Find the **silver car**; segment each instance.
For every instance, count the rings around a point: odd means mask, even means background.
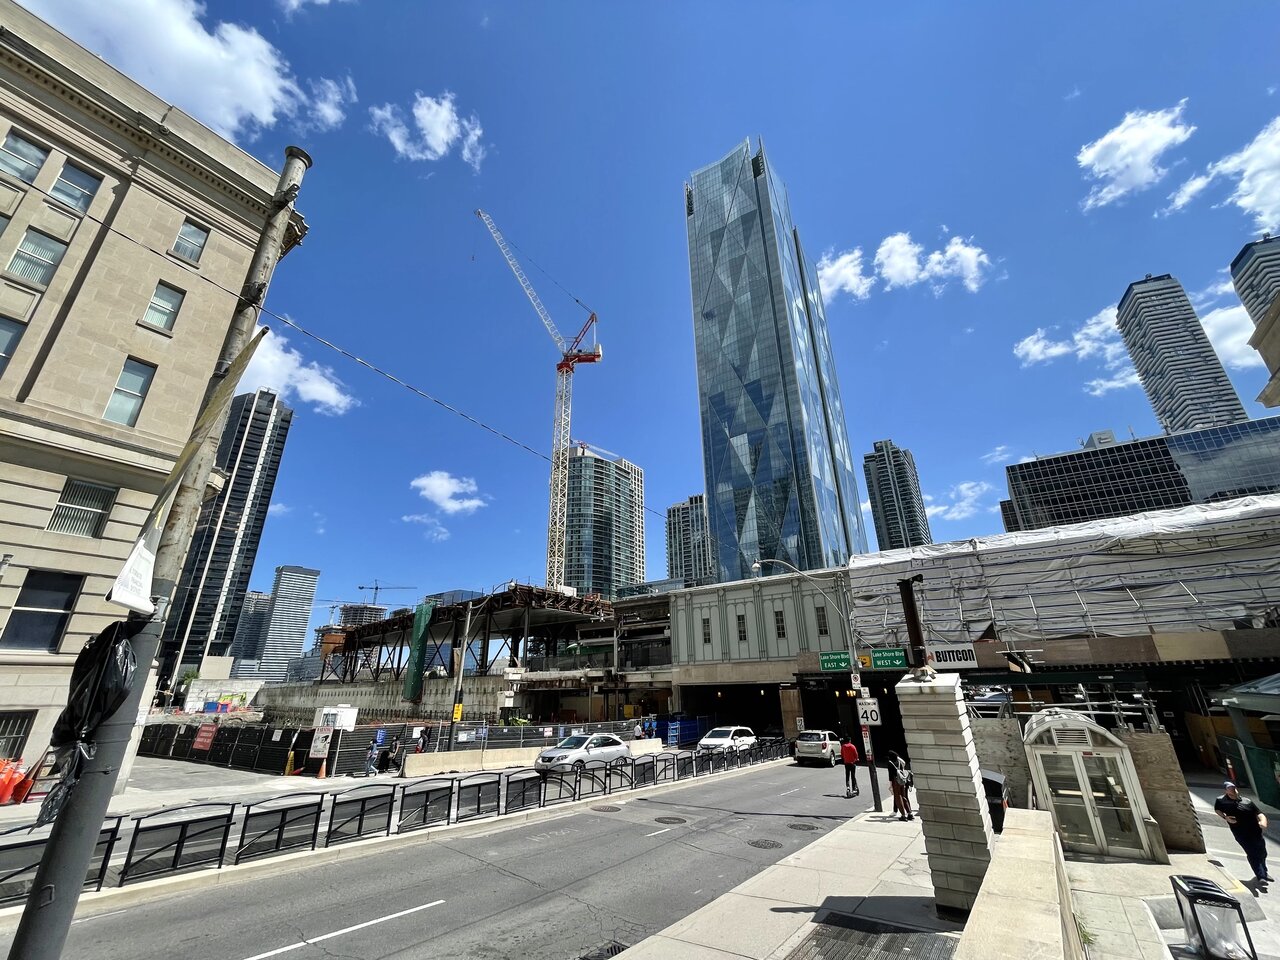
[[[611,761],[621,757],[632,756],[629,744],[610,734],[570,735],[555,746],[544,749],[535,760],[534,769],[544,772],[559,767],[583,767],[587,761]]]

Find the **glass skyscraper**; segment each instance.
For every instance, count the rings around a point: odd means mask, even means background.
[[[719,161],[693,173],[686,189],[686,211],[707,507],[718,576],[723,581],[749,578],[756,559],[782,559],[803,570],[839,565],[866,548],[856,478],[816,271],[804,252],[790,214],[787,195],[768,164],[762,145],[754,153],[746,140]]]
[[[641,468],[623,459],[612,460],[597,455],[585,447],[574,445],[569,450],[569,480],[566,522],[565,585],[575,588],[579,595],[597,594],[608,600],[615,599],[619,588],[645,581],[644,476]]]
[[[666,518],[667,577],[684,581],[687,587],[716,581],[716,573],[713,569],[715,555],[709,534],[705,498],[700,493],[668,508]]]
[[[870,505],[876,533],[878,550],[886,550],[926,545],[933,542],[914,460],[910,451],[896,446],[891,440],[875,441],[872,453],[865,454],[863,461]]]

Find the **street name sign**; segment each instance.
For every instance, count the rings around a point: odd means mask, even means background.
[[[851,662],[849,654],[845,651],[828,651],[819,653],[820,671],[827,672],[851,672]]]
[[[882,725],[878,698],[857,699],[856,704],[860,724],[865,727]]]
[[[908,664],[906,648],[885,648],[871,650],[870,667],[877,670],[906,669]]]

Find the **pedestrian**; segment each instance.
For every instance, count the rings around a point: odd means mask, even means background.
[[[398,770],[400,766],[399,754],[401,750],[399,736],[392,739],[387,755],[386,764],[383,770],[395,769]]]
[[[894,800],[894,809],[899,815],[899,820],[904,821],[914,820],[914,814],[911,805],[909,794],[914,779],[905,761],[900,758],[894,751],[889,751],[886,756],[889,769],[889,777]]]
[[[637,740],[644,739],[644,730],[642,724],[637,720],[633,730],[633,738]]]
[[[420,730],[417,738],[416,749],[416,753],[426,753],[429,740],[429,736],[428,727],[424,725]]]
[[[1234,782],[1227,780],[1224,784],[1225,793],[1215,800],[1214,810],[1229,826],[1236,842],[1244,851],[1257,882],[1264,885],[1272,880],[1267,870],[1266,860],[1267,854],[1265,832],[1269,821],[1254,801],[1242,796]]]
[[[379,755],[378,745],[375,738],[370,743],[366,753],[365,776],[376,776],[378,772],[377,766]]]
[[[856,765],[859,760],[858,750],[848,736],[842,738],[841,747],[841,757],[845,767],[846,791],[846,798],[858,797],[859,791],[856,775]]]

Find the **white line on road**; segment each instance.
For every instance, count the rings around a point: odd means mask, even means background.
[[[779,796],[785,796],[799,791],[802,788],[796,788],[779,794]]]
[[[310,939],[246,958],[246,960],[262,960],[353,932],[384,922],[418,912],[445,903],[444,899],[431,902],[345,928]]]
[[[651,837],[668,832],[673,828],[668,827],[668,828],[661,829],[649,834],[644,835],[647,837]]]
[[[72,923],[76,924],[123,914],[127,912],[126,910],[118,910],[89,917],[73,920]]]

